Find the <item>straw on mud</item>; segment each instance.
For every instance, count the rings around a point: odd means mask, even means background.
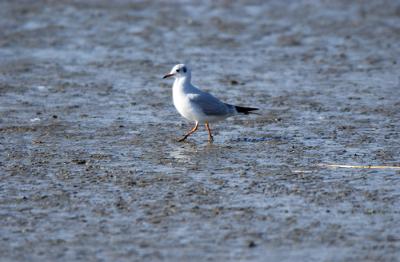
[[[346,168],[365,169],[391,169],[400,170],[400,166],[391,166],[373,165],[353,165],[335,164],[321,164],[318,166],[328,168]]]
[[[385,169],[400,170],[400,166],[393,166],[373,165],[354,165],[334,164],[319,164],[316,166],[324,168],[335,168],[333,169],[340,168],[344,168],[363,169]],[[315,171],[311,170],[292,170],[292,173],[301,173],[299,174],[306,173],[311,173]]]

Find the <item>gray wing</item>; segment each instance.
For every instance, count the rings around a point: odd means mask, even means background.
[[[234,108],[230,105],[224,103],[219,100],[210,94],[205,92],[201,92],[203,93],[194,94],[190,94],[189,97],[190,101],[196,105],[204,114],[211,116],[222,116],[231,114],[234,112]]]

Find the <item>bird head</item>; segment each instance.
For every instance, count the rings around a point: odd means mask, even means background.
[[[172,76],[176,78],[181,78],[185,77],[190,76],[190,70],[188,66],[184,64],[177,64],[171,69],[170,73],[167,74],[163,77],[164,79]]]

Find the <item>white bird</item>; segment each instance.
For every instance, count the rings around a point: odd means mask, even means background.
[[[173,84],[173,103],[178,112],[185,118],[196,123],[195,124],[194,128],[177,141],[182,142],[189,136],[195,132],[198,128],[199,123],[204,124],[208,132],[208,141],[212,142],[213,138],[209,124],[222,120],[240,113],[247,114],[246,115],[259,108],[245,107],[237,106],[225,103],[221,101],[212,95],[199,89],[191,84],[191,71],[189,67],[184,64],[178,64],[173,67],[171,71],[163,77],[164,79],[172,76],[176,79]]]

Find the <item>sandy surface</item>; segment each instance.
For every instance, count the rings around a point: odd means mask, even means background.
[[[400,261],[400,169],[328,168],[327,164],[400,166],[400,1],[275,1],[265,3],[246,1],[195,4],[191,3],[107,1],[0,1],[0,261],[205,261]],[[171,102],[171,80],[160,79],[175,63],[189,60],[193,69],[193,82],[229,103],[260,107],[261,115],[232,118],[215,126],[215,144],[207,145],[207,132],[203,129],[183,144],[174,141],[192,126],[179,117]]]

